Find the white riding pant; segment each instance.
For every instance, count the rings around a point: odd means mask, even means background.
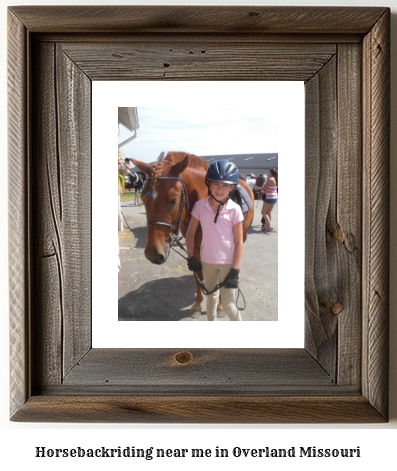
[[[216,315],[217,307],[219,300],[219,294],[221,294],[221,299],[224,310],[231,321],[241,321],[241,317],[235,302],[235,289],[231,289],[223,287],[207,296],[207,301],[206,308],[208,321],[216,321]],[[203,278],[204,284],[208,291],[212,291],[217,284],[224,281],[232,266],[231,264],[226,265],[212,264],[201,262]]]

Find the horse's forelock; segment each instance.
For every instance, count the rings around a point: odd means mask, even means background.
[[[166,164],[170,165],[171,163],[164,160],[161,160],[163,161],[153,164],[152,169],[151,185],[151,189],[154,189],[156,184],[157,180],[158,177],[163,176],[164,168]]]

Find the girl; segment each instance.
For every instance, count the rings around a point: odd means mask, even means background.
[[[202,200],[197,201],[193,207],[191,215],[191,219],[186,236],[186,246],[189,257],[188,262],[189,270],[198,271],[202,268],[203,280],[207,290],[212,291],[217,284],[221,282],[226,284],[219,290],[207,296],[207,319],[215,322],[218,299],[220,290],[224,310],[231,321],[241,321],[241,316],[235,303],[235,290],[238,286],[239,271],[243,248],[243,216],[240,206],[230,199],[231,192],[238,183],[238,170],[236,166],[227,160],[219,160],[210,165],[206,174],[206,180],[209,196]],[[200,255],[202,266],[193,258],[194,248],[194,235],[200,223],[202,230],[202,240],[200,250]]]
[[[261,189],[262,194],[266,194],[263,200],[262,215],[264,222],[262,227],[262,231],[267,232],[273,231],[273,227],[271,225],[271,215],[274,205],[277,201],[278,195],[278,174],[277,169],[273,168],[268,171],[268,178],[266,182]]]

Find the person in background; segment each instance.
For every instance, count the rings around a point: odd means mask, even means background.
[[[131,168],[133,168],[131,165],[131,161],[128,157],[124,159],[124,165],[126,172],[127,172],[130,184],[130,188],[133,188],[135,192],[134,203],[135,206],[139,206],[139,199],[140,191],[143,186],[143,182],[142,178],[138,172],[131,172]]]
[[[205,180],[208,187],[208,197],[198,201],[194,204],[191,215],[191,219],[186,236],[186,246],[188,254],[188,268],[192,271],[198,271],[202,268],[203,279],[206,289],[211,292],[218,284],[224,282],[224,286],[213,293],[207,295],[207,321],[215,321],[218,301],[220,292],[224,310],[231,321],[242,321],[241,316],[235,302],[235,290],[238,286],[240,265],[243,249],[243,214],[240,206],[230,199],[230,193],[238,183],[238,170],[234,163],[224,159],[211,163],[207,171]],[[194,252],[194,236],[200,223],[202,231],[202,240],[200,250],[201,265],[193,256]]]
[[[124,165],[125,169],[129,176],[133,175],[132,174],[131,169],[131,162],[129,158],[128,157],[124,159]]]
[[[276,168],[271,168],[268,173],[268,178],[265,184],[261,188],[262,195],[264,194],[262,210],[262,222],[264,219],[264,223],[261,230],[264,232],[270,232],[274,230],[271,224],[271,216],[272,210],[277,201],[278,197],[278,172]]]

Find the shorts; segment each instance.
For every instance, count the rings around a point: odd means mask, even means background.
[[[277,202],[277,198],[266,198],[265,197],[264,202],[270,205],[275,204]]]

